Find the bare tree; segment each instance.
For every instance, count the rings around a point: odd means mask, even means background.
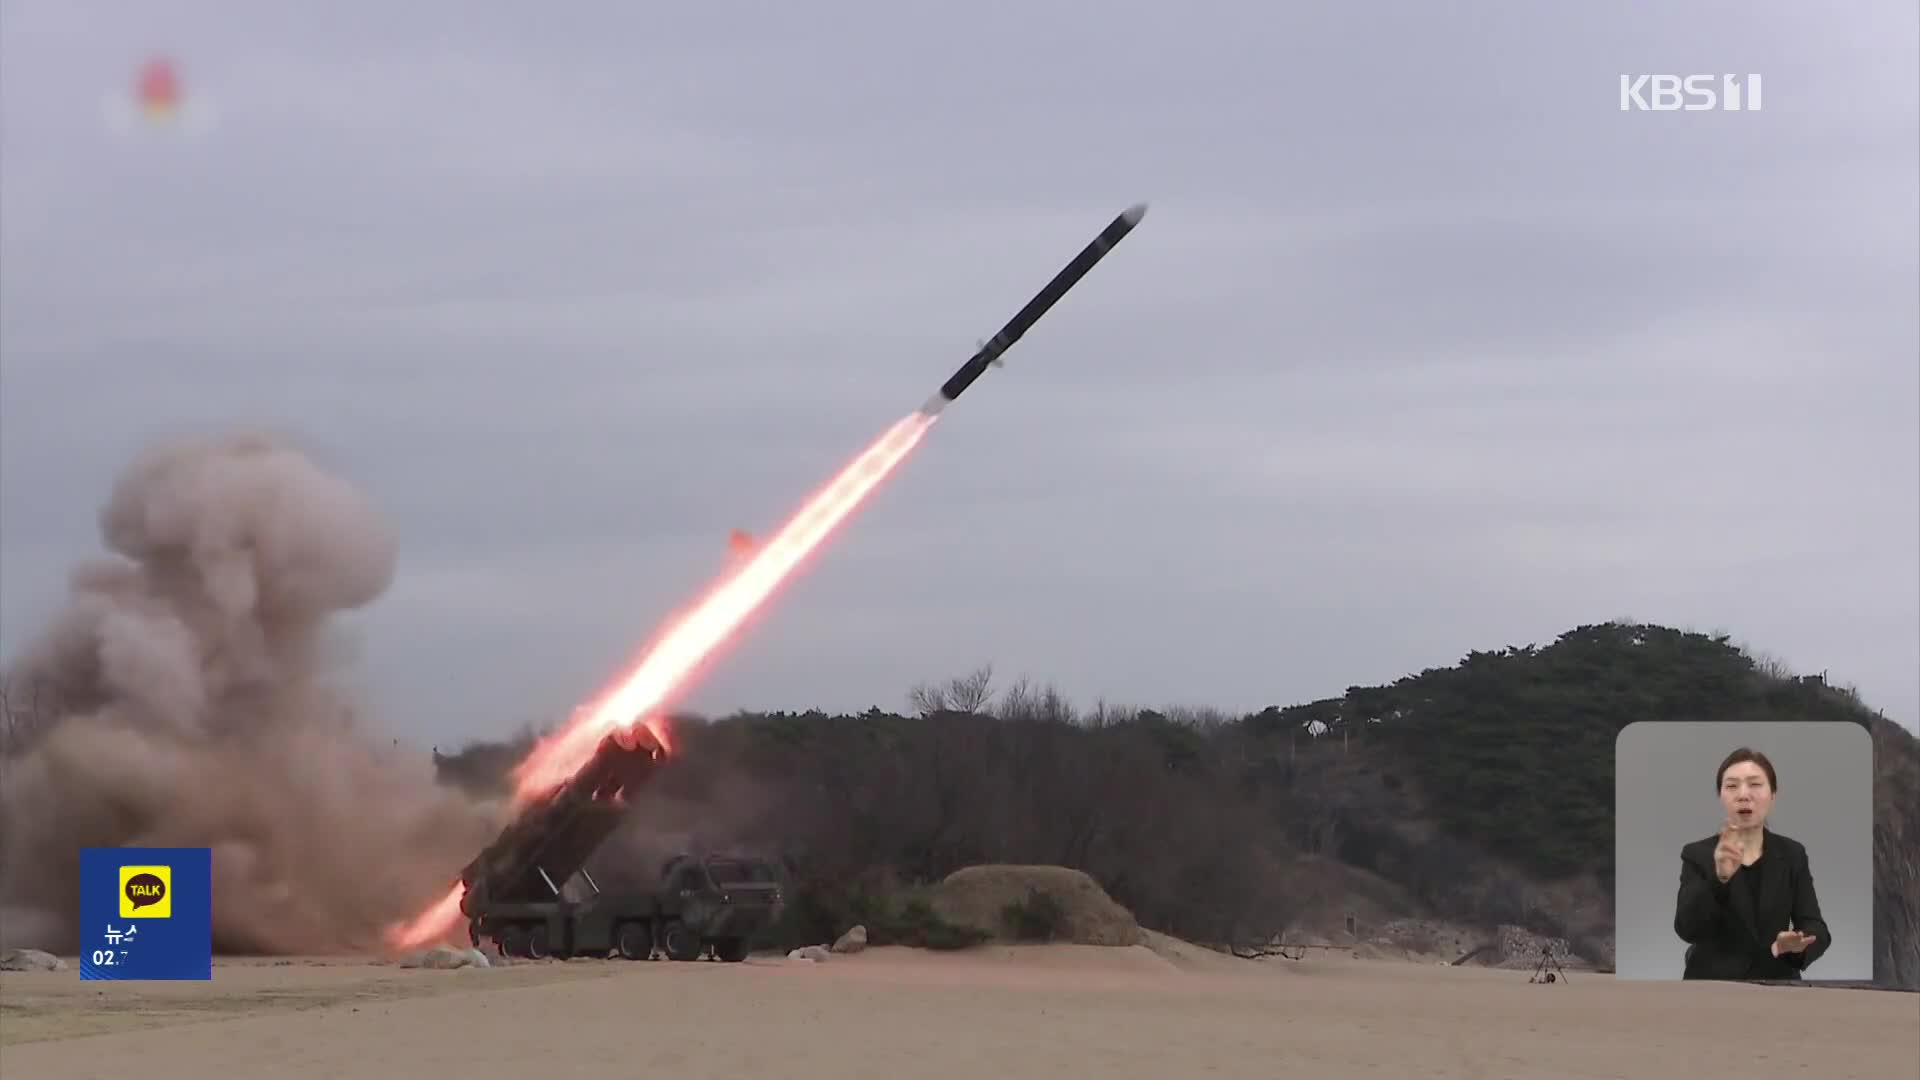
[[[1037,687],[1028,679],[1023,677],[1001,692],[995,714],[1002,719],[1015,723],[1074,724],[1078,718],[1074,707],[1057,688],[1051,685]]]
[[[966,675],[952,678],[942,685],[923,683],[915,686],[908,695],[909,704],[922,716],[929,716],[944,712],[962,713],[971,715],[986,711],[992,700],[992,664],[985,664]]]
[[[1001,692],[995,714],[1003,720],[1025,722],[1035,718],[1041,710],[1040,692],[1034,688],[1030,679],[1022,676]]]
[[[985,711],[991,703],[993,695],[992,687],[993,669],[991,664],[985,664],[967,675],[952,679],[949,684],[949,708],[953,711],[971,715]]]
[[[912,709],[921,716],[930,716],[948,710],[946,687],[923,682],[914,686],[908,694],[908,702]]]

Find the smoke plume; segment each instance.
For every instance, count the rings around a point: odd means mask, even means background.
[[[73,572],[68,602],[6,671],[8,739],[0,764],[0,946],[76,949],[79,849],[88,846],[207,846],[213,850],[215,947],[222,952],[349,952],[378,947],[380,929],[443,895],[451,875],[496,833],[497,808],[436,785],[431,760],[360,730],[349,697],[327,682],[325,635],[331,616],[367,605],[387,589],[395,570],[395,542],[369,503],[352,487],[288,446],[263,435],[159,445],[137,459],[121,475],[100,515],[103,542],[115,556],[87,562]]]

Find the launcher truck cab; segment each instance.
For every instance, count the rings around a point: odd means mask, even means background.
[[[727,961],[744,960],[749,937],[778,916],[782,898],[774,868],[764,860],[745,856],[678,856],[667,861],[652,885],[601,890],[585,863],[620,824],[628,807],[627,793],[651,777],[665,755],[644,727],[603,739],[592,758],[573,778],[530,806],[463,870],[461,910],[469,919],[469,941],[491,940],[501,955],[513,957],[605,957],[614,953],[631,960],[650,959],[658,949],[674,960],[695,960],[706,954]]]

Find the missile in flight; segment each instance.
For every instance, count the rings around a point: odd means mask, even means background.
[[[919,410],[923,415],[936,415],[969,388],[989,366],[999,366],[1003,354],[1025,334],[1046,312],[1139,223],[1148,208],[1144,202],[1127,208],[1111,222],[1013,317],[1002,329],[957,370]]]

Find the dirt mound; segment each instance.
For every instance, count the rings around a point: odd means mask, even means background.
[[[1327,945],[1353,945],[1379,934],[1382,925],[1421,913],[1425,910],[1402,887],[1374,873],[1321,856],[1308,855],[1296,858],[1287,868],[1289,888],[1299,915],[1286,927],[1286,941]]]
[[[1189,942],[1154,931],[1142,929],[1143,941],[1146,948],[1178,970],[1193,972],[1218,972],[1225,971],[1239,973],[1255,970],[1255,966],[1228,953]]]
[[[1028,904],[1035,893],[1051,898],[1061,913],[1050,940],[1057,942],[1089,945],[1132,946],[1145,944],[1144,933],[1129,911],[1114,901],[1086,872],[1056,866],[986,865],[963,868],[946,877],[933,891],[930,902],[936,914],[948,922],[977,928],[1005,941],[1016,937],[1004,914],[1010,905]]]

